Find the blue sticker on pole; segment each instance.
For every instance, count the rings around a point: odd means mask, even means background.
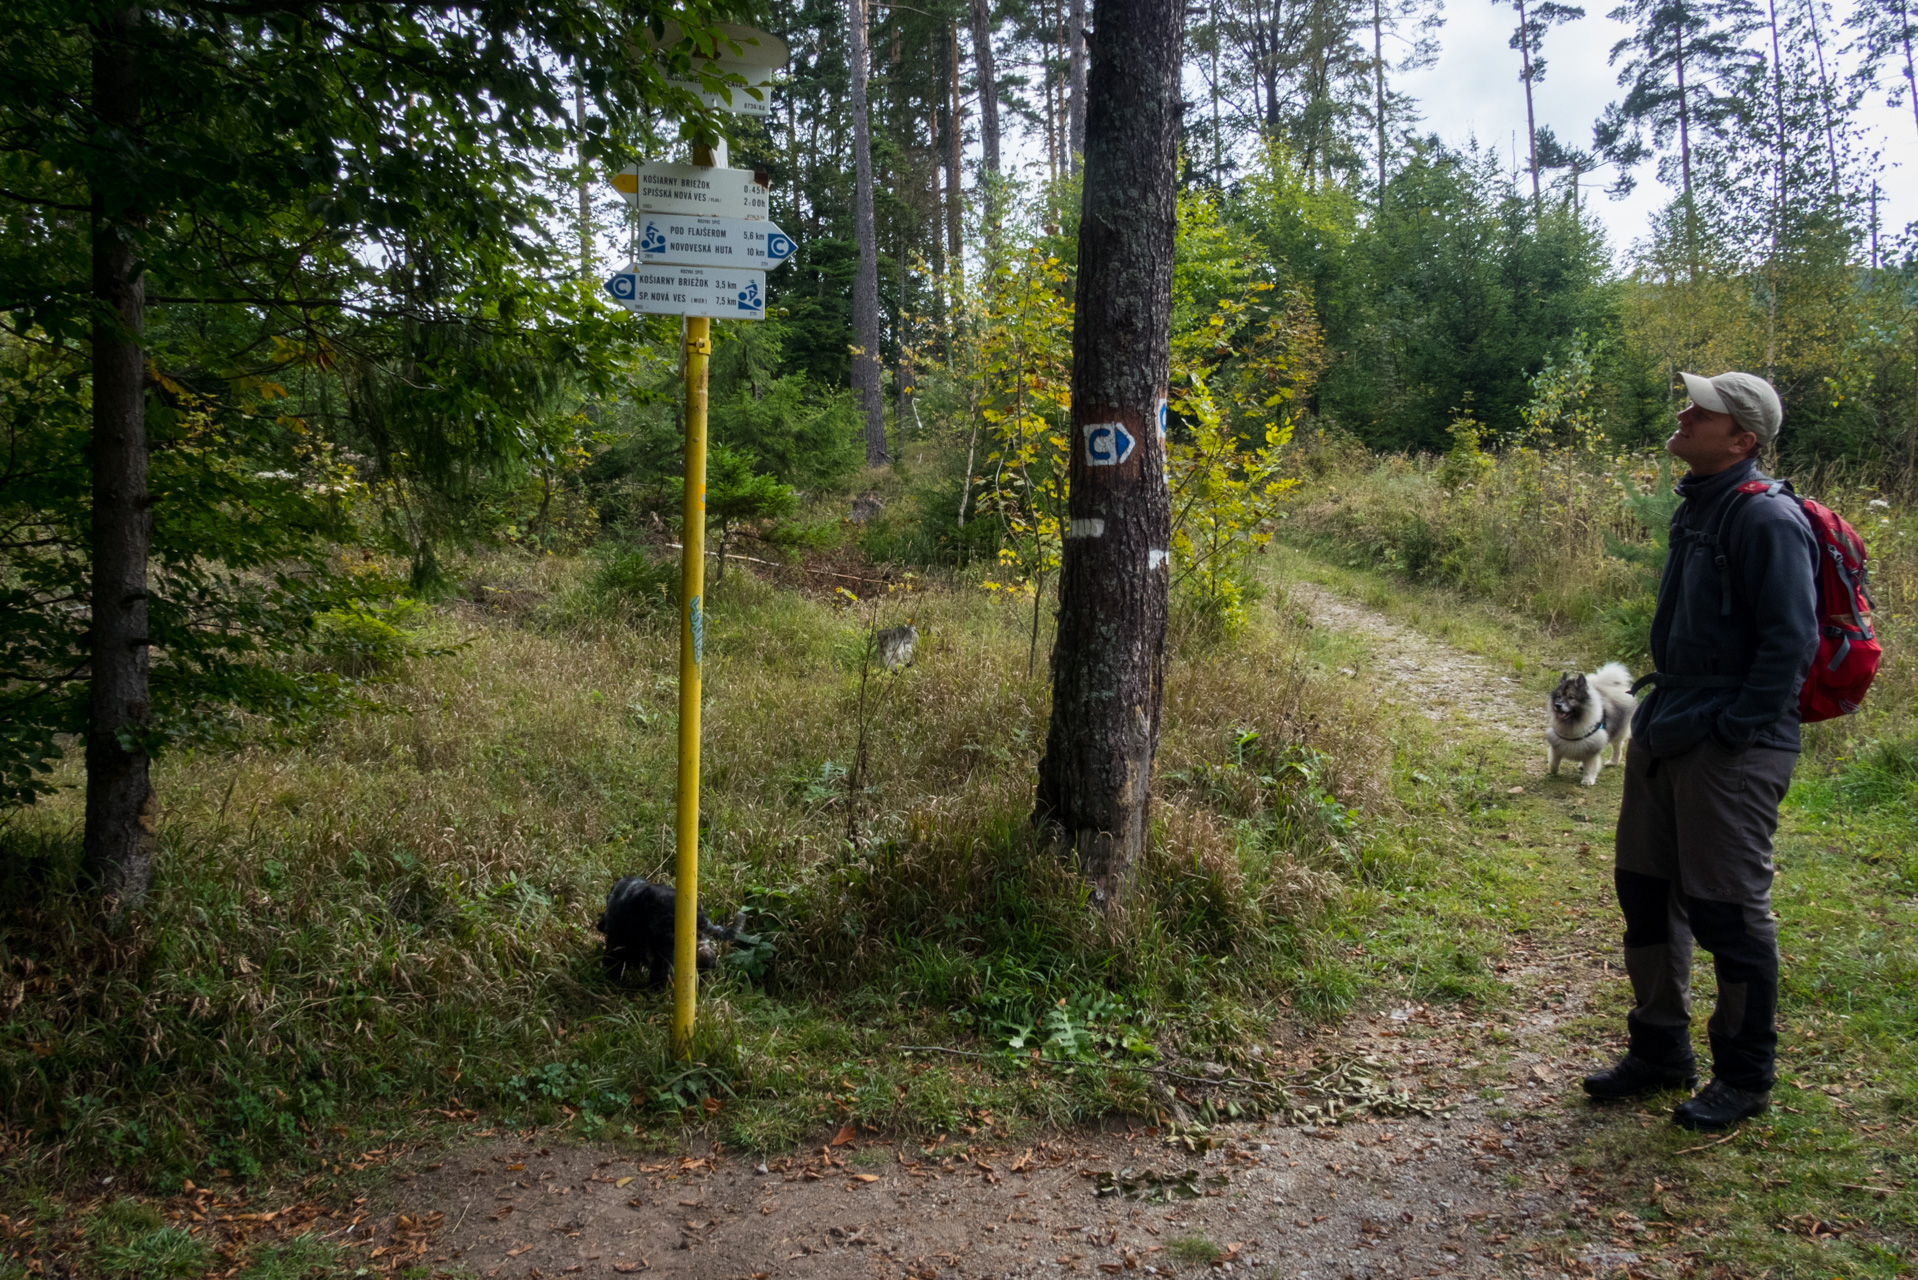
[[[1128,460],[1136,448],[1136,441],[1121,422],[1084,424],[1084,430],[1087,464],[1093,466],[1116,466]]]

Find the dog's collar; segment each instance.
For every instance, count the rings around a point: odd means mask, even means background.
[[[1602,715],[1597,724],[1585,734],[1575,739],[1564,739],[1564,741],[1582,741],[1587,739],[1606,728],[1605,720]]]

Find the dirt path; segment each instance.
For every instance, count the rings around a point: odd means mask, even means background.
[[[518,1278],[646,1273],[693,1277],[1016,1277],[1070,1273],[1198,1274],[1212,1264],[1224,1272],[1337,1280],[1507,1274],[1549,1276],[1615,1272],[1638,1261],[1624,1235],[1614,1245],[1551,1246],[1564,1224],[1594,1217],[1593,1190],[1559,1155],[1587,1126],[1633,1121],[1585,1107],[1576,1088],[1595,1051],[1569,1042],[1563,1024],[1584,1012],[1608,939],[1574,930],[1532,944],[1515,935],[1499,968],[1516,997],[1501,1014],[1474,1015],[1410,1006],[1363,1015],[1301,1043],[1260,1048],[1287,1079],[1307,1085],[1338,1065],[1376,1079],[1344,1124],[1241,1124],[1214,1128],[1211,1149],[1194,1152],[1153,1128],[1071,1134],[1032,1148],[979,1133],[901,1143],[852,1137],[765,1165],[723,1152],[638,1160],[600,1147],[494,1137],[418,1165],[366,1243],[403,1248],[438,1273]],[[1373,672],[1433,718],[1530,742],[1539,730],[1514,681],[1488,664],[1314,586],[1293,592],[1318,625],[1372,637],[1382,651]],[[1133,1176],[1134,1197],[1101,1191],[1101,1176],[1132,1171],[1188,1180],[1170,1191]],[[1593,793],[1562,786],[1567,835],[1590,846],[1580,810]],[[1409,1113],[1387,1100],[1394,1091],[1415,1105]],[[400,1213],[415,1232],[395,1235]]]
[[[1352,675],[1384,676],[1403,698],[1432,720],[1457,725],[1462,719],[1524,745],[1542,741],[1538,710],[1521,702],[1518,679],[1486,660],[1406,626],[1316,584],[1296,581],[1287,587],[1287,600],[1309,616],[1315,625],[1371,639],[1379,649],[1376,667],[1362,673],[1357,667],[1348,669]]]

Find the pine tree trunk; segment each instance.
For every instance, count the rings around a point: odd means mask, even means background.
[[[1679,113],[1679,133],[1683,199],[1685,207],[1688,267],[1688,283],[1696,285],[1699,271],[1695,205],[1693,200],[1689,132],[1689,107],[1688,90],[1685,79],[1685,57],[1683,41],[1683,13],[1676,19],[1679,24],[1675,29],[1675,68]]]
[[[1692,195],[1688,92],[1685,77],[1685,58],[1683,42],[1683,30],[1682,25],[1675,29],[1675,67],[1679,114],[1679,130],[1681,158],[1682,191],[1689,204]]]
[[[590,288],[592,267],[592,227],[587,165],[582,148],[586,139],[584,90],[582,85],[575,84],[575,119],[578,168],[577,186],[579,254],[582,287]]]
[[[991,0],[972,0],[971,13],[980,113],[980,134],[982,151],[981,190],[982,215],[989,258],[996,257],[1001,209],[1000,126],[992,41]]]
[[[1532,68],[1530,60],[1530,34],[1524,0],[1517,0],[1520,23],[1519,28],[1520,48],[1522,56],[1522,76],[1524,83],[1527,109],[1529,166],[1533,191],[1534,219],[1536,227],[1541,215],[1542,201],[1536,139]]]
[[[1045,754],[1040,765],[1034,822],[1060,856],[1072,856],[1102,907],[1123,898],[1145,847],[1152,766],[1160,729],[1168,591],[1170,507],[1159,422],[1169,379],[1169,329],[1175,212],[1183,0],[1101,0],[1090,78],[1074,339],[1068,527],[1060,573],[1058,629],[1052,658],[1053,704]]]
[[[984,172],[996,180],[1000,172],[1000,131],[992,41],[991,0],[971,0],[971,18],[978,92],[980,104],[980,134]]]
[[[1069,172],[1078,173],[1085,146],[1085,106],[1087,73],[1085,47],[1085,0],[1068,0],[1068,68],[1070,95],[1068,106],[1068,148],[1070,160]]]
[[[149,715],[147,571],[151,535],[147,444],[144,417],[144,281],[137,277],[139,217],[110,186],[92,190],[93,291],[103,314],[93,326],[92,553],[89,717],[86,744],[85,861],[110,918],[142,903],[150,882],[156,845],[157,802],[149,780],[149,759],[142,747],[126,745],[144,731]],[[138,9],[115,11],[94,33],[92,79],[93,106],[107,137],[134,135],[140,127],[139,67],[129,39],[140,18]],[[128,143],[108,142],[116,150]]]
[[[1831,108],[1832,90],[1823,54],[1822,41],[1816,19],[1816,0],[1805,0],[1810,33],[1815,53],[1819,73],[1820,103],[1828,149],[1833,199],[1840,197],[1841,173],[1835,147],[1835,128]]]
[[[1377,130],[1378,166],[1378,205],[1381,216],[1385,206],[1387,177],[1387,136],[1386,103],[1384,85],[1384,66],[1382,54],[1382,23],[1381,0],[1373,0],[1372,22],[1374,38],[1375,117]]]
[[[1918,68],[1915,64],[1912,37],[1913,24],[1908,16],[1905,4],[1901,2],[1898,6],[1899,28],[1905,64],[1904,72],[1907,78],[1908,89],[1911,97],[1915,125],[1918,125]],[[1913,429],[1918,432],[1918,423]]]
[[[1210,20],[1209,78],[1208,91],[1210,102],[1213,156],[1212,177],[1214,185],[1222,190],[1224,186],[1222,145],[1221,98],[1219,87],[1220,20],[1218,0],[1212,0]]]
[[[1765,363],[1767,380],[1775,377],[1776,331],[1779,277],[1778,267],[1783,205],[1783,194],[1788,152],[1788,134],[1785,114],[1781,40],[1775,0],[1768,0],[1768,16],[1772,50],[1774,108],[1777,134],[1772,176],[1773,188],[1770,215],[1769,251],[1767,257],[1768,294]]]
[[[852,357],[852,387],[864,421],[867,466],[882,466],[888,461],[884,414],[879,323],[878,272],[867,86],[869,69],[867,0],[849,0],[851,74],[851,104],[856,181],[855,202],[855,234],[858,258],[853,295],[854,330],[858,349]]]
[[[948,27],[951,105],[946,160],[948,258],[955,281],[962,280],[964,271],[962,251],[963,237],[962,141],[963,115],[960,88],[959,51],[956,21]],[[955,302],[959,291],[955,284]]]

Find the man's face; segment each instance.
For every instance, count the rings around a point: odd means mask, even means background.
[[[1692,402],[1677,415],[1678,427],[1665,443],[1668,452],[1689,464],[1691,472],[1698,475],[1716,474],[1749,457],[1756,449],[1758,440],[1755,434],[1738,426],[1729,414],[1707,410]]]

